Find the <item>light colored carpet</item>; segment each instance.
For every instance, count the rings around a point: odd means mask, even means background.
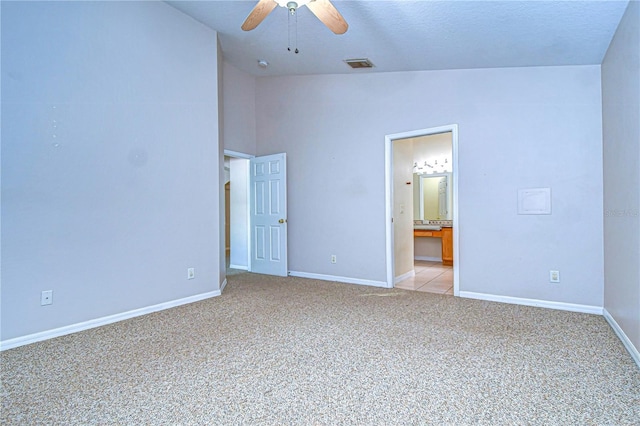
[[[390,290],[296,278],[280,278],[243,273],[229,276],[229,283],[222,296],[67,336],[2,352],[2,404],[1,423],[6,425],[169,424],[191,425],[274,424],[328,425],[457,424],[623,425],[640,424],[640,372],[603,317],[400,290]]]

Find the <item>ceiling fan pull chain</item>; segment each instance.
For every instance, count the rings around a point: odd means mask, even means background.
[[[288,14],[288,45],[287,50],[290,51],[291,51],[291,14]]]
[[[288,46],[287,50],[290,51],[292,50],[292,35],[293,37],[293,43],[294,51],[297,55],[299,52],[297,46],[297,11],[294,9],[290,9],[290,13],[288,15]],[[293,16],[293,21],[291,20]]]
[[[298,19],[297,20],[298,15],[296,12],[295,17],[295,21],[294,25],[295,29],[295,37],[294,41],[295,45],[295,54],[298,54],[299,52],[297,45],[298,31],[297,32],[298,27],[297,23]]]

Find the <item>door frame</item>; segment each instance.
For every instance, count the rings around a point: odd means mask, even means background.
[[[247,177],[246,181],[247,203],[246,209],[247,217],[246,229],[247,233],[247,270],[251,272],[251,240],[249,235],[250,231],[250,224],[248,218],[250,213],[249,202],[248,203],[250,190],[249,185],[249,171],[247,166]],[[234,158],[249,160],[255,157],[255,155],[245,153],[224,149],[224,156]],[[226,265],[223,265],[223,269],[226,269]],[[222,214],[224,214],[224,205]],[[234,220],[231,217],[230,220]]]
[[[442,126],[386,135],[385,140],[385,218],[386,240],[386,283],[388,288],[393,288],[395,279],[395,263],[393,209],[393,142],[399,140],[449,132],[452,132],[453,204],[453,222],[454,236],[453,241],[454,263],[454,296],[459,296],[459,267],[460,263],[459,248],[459,242],[460,230],[459,226],[458,175],[458,124],[451,124]]]

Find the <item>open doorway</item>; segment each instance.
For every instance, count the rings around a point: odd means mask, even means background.
[[[227,247],[226,260],[227,275],[250,270],[249,241],[249,196],[248,192],[249,160],[253,156],[241,153],[225,150],[225,187],[229,187],[228,196],[225,200],[225,246]]]
[[[390,135],[385,137],[386,233],[387,286],[391,288],[403,281],[412,285],[422,280],[421,285],[431,281],[433,292],[446,293],[447,281],[453,283],[453,295],[459,295],[459,257],[458,208],[457,125],[450,125]]]
[[[286,152],[257,157],[225,150],[225,187],[229,185],[229,197],[225,199],[225,227],[229,231],[225,235],[225,245],[228,249],[228,255],[225,262],[228,275],[245,271],[271,275],[288,276],[286,185]]]

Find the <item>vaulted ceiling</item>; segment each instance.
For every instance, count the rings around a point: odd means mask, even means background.
[[[225,59],[234,66],[256,76],[378,72],[449,69],[600,64],[629,1],[583,1],[579,0],[565,1],[407,1],[332,1],[350,26],[344,35],[334,35],[304,6],[297,11],[297,23],[289,18],[286,8],[278,7],[254,30],[246,32],[239,28],[258,0],[237,1],[167,1],[171,5],[217,31]],[[375,66],[371,69],[352,70],[343,61],[351,58],[369,58]],[[286,49],[295,45],[296,26],[298,55]],[[258,67],[258,59],[269,63],[267,68]]]

